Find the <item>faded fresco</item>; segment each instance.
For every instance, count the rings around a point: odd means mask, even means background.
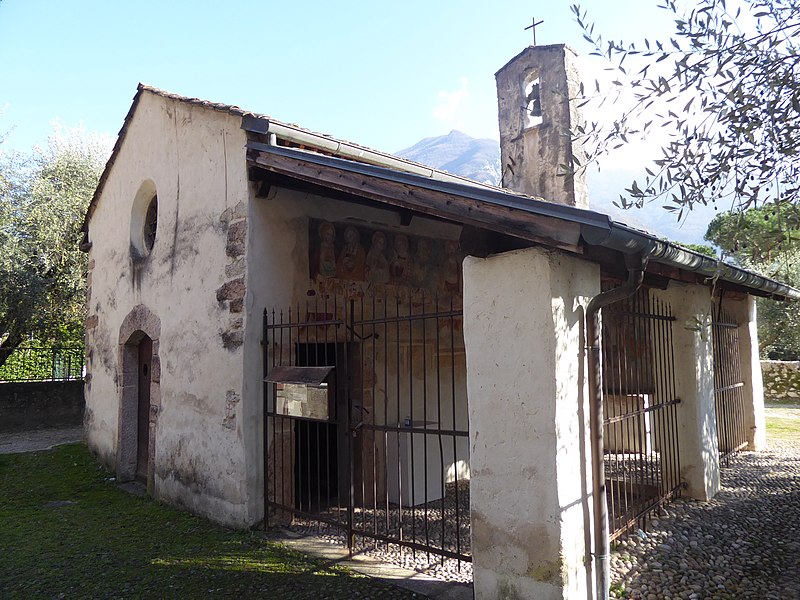
[[[457,240],[443,240],[375,229],[367,227],[316,220],[309,220],[310,279],[316,283],[320,292],[349,297],[390,296],[398,295],[413,302],[428,302],[434,299],[461,304],[462,276],[461,265],[463,256]]]

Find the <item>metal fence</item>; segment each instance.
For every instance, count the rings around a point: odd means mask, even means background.
[[[738,325],[733,317],[720,307],[715,319],[712,323],[714,351],[714,390],[719,450],[720,459],[727,465],[731,455],[747,447],[747,431],[744,420],[744,386],[740,366]]]
[[[345,301],[323,300],[290,310],[265,312],[265,511],[268,521],[339,529],[350,547],[390,543],[410,552],[426,554],[434,562],[470,562],[469,475],[468,420],[466,398],[466,371],[461,310],[421,294],[419,298],[388,296]]]
[[[0,349],[0,382],[62,381],[73,380],[81,380],[84,376],[84,366],[85,362],[84,347],[79,345],[53,347],[26,346],[9,349]]]
[[[678,438],[677,407],[679,401],[675,392],[672,326],[675,319],[668,304],[649,297],[647,290],[642,290],[629,300],[608,306],[602,310],[603,327],[602,348],[603,373],[604,457],[608,508],[612,540],[635,526],[645,528],[648,516],[681,490]]]

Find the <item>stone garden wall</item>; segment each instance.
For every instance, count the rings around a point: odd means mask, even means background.
[[[54,427],[78,426],[82,424],[84,411],[83,380],[65,381],[23,382],[14,383],[8,382],[0,383],[0,433]]]
[[[764,388],[765,402],[800,404],[800,361],[783,361],[763,360],[761,364]]]

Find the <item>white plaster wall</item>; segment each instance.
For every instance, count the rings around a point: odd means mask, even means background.
[[[434,321],[428,320],[428,342],[423,353],[422,343],[411,350],[407,344],[402,345],[399,360],[393,341],[389,342],[388,353],[383,346],[383,334],[373,350],[368,347],[365,353],[370,359],[374,356],[377,367],[374,377],[374,406],[375,424],[393,426],[402,422],[406,416],[415,421],[438,422],[438,429],[467,431],[469,426],[466,381],[466,364],[462,335],[454,336],[455,347],[449,347],[449,335],[442,336],[438,358],[435,345]],[[469,478],[469,444],[467,437],[458,437],[453,445],[453,437],[444,437],[442,450],[440,454],[437,436],[430,436],[428,440],[429,448],[429,468],[442,468],[444,480],[448,483]],[[387,369],[382,369],[385,362]]]
[[[673,329],[673,339],[675,382],[675,392],[681,401],[677,408],[679,436],[680,477],[687,485],[687,495],[700,500],[708,500],[716,494],[720,486],[717,426],[714,399],[713,355],[713,336],[710,327],[704,324],[710,319],[712,305],[710,290],[703,286],[671,282],[667,290],[652,290],[652,295],[671,305],[672,311],[676,319]]]
[[[238,117],[182,103],[144,92],[90,223],[90,261],[94,261],[88,315],[97,317],[97,326],[87,334],[91,380],[87,387],[86,435],[91,449],[109,466],[113,466],[118,436],[118,339],[121,322],[134,306],[144,303],[162,322],[158,351],[161,363],[161,406],[155,440],[155,496],[227,524],[246,525],[250,519],[245,502],[245,467],[241,419],[232,428],[223,426],[226,416],[226,401],[242,392],[242,348],[223,349],[220,332],[231,322],[227,307],[216,300],[216,291],[225,281],[227,227],[220,215],[248,200],[244,153],[245,137]],[[143,181],[149,179],[155,183],[159,201],[157,237],[150,256],[135,265],[129,251],[131,204]]]
[[[469,257],[464,261],[464,316],[467,359],[471,454],[471,510],[476,599],[515,598],[589,598],[592,590],[590,547],[591,498],[587,392],[582,341],[584,333],[584,309],[590,298],[601,291],[598,266],[563,254],[534,248],[480,259]]]
[[[351,224],[384,230],[443,239],[459,239],[460,227],[415,217],[409,226],[401,226],[399,213],[393,211],[363,206],[274,186],[266,198],[257,198],[252,188],[249,209],[247,287],[245,307],[248,323],[257,323],[246,330],[244,342],[245,358],[245,376],[242,401],[247,468],[248,509],[251,515],[263,516],[263,380],[263,309],[279,309],[290,306],[304,308],[307,302],[313,307],[315,298],[308,295],[311,285],[309,274],[309,219]],[[371,349],[364,343],[363,352],[371,357]],[[461,406],[466,405],[466,393],[461,393]],[[375,397],[375,405],[383,404],[382,398]],[[339,311],[344,310],[340,298]]]

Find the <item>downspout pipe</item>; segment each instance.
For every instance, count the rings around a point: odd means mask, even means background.
[[[603,460],[604,448],[604,419],[602,407],[601,353],[600,342],[600,310],[604,307],[623,300],[633,295],[640,287],[643,281],[647,260],[646,254],[625,254],[625,260],[628,273],[627,281],[621,286],[594,296],[590,301],[586,308],[587,328],[586,332],[588,357],[589,403],[591,450],[591,466],[593,486],[594,532],[594,550],[596,561],[596,600],[608,600],[610,583],[609,529],[606,498],[606,490]]]

